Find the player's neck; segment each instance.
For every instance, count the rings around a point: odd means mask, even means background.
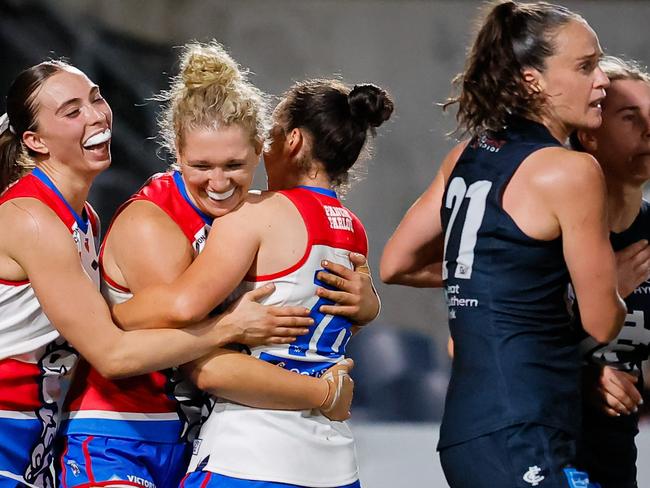
[[[81,213],[88,196],[89,191],[94,175],[92,174],[81,174],[72,170],[64,165],[56,164],[50,164],[47,162],[41,162],[37,166],[52,182],[67,202],[77,213]]]
[[[614,232],[622,232],[629,228],[633,223],[639,212],[643,195],[642,187],[635,185],[630,185],[608,182],[608,217],[610,230]]]
[[[331,189],[332,183],[327,173],[323,167],[314,165],[310,170],[298,176],[296,186],[309,186],[327,189]]]

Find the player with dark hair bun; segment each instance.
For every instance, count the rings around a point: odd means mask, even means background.
[[[63,61],[44,61],[21,72],[12,83],[7,94],[7,113],[0,117],[0,232],[0,433],[0,486],[55,487],[53,471],[54,444],[69,383],[80,353],[101,375],[115,379],[154,371],[200,357],[233,340],[233,332],[241,331],[241,316],[229,313],[180,330],[152,329],[156,324],[146,324],[151,330],[123,331],[112,322],[110,312],[98,289],[100,281],[97,251],[99,228],[98,219],[86,199],[94,178],[108,167],[111,161],[112,111],[97,86],[80,70]]]
[[[102,291],[109,304],[118,304],[154,284],[171,282],[185,270],[204,247],[213,221],[238,207],[248,193],[270,121],[264,95],[247,80],[246,73],[216,41],[207,44],[188,43],[180,55],[180,73],[171,80],[171,88],[158,97],[165,105],[161,126],[165,146],[177,157],[172,170],[152,176],[117,212],[106,235],[100,257],[102,272]],[[128,485],[133,482],[164,488],[177,486],[184,475],[201,418],[202,397],[196,393],[180,371],[161,371],[124,380],[107,379],[87,364],[78,371],[66,407],[59,480],[64,488],[100,484],[107,487]],[[319,409],[332,419],[346,419],[353,387],[347,374],[350,364],[340,363],[325,377],[300,376],[232,349],[212,349],[197,383],[201,388],[228,400],[253,407],[295,409]],[[305,307],[266,307],[253,301],[272,292],[271,286],[250,291],[233,308],[240,311],[237,327],[228,341],[251,347],[274,343],[287,346],[313,322]],[[329,274],[341,282],[340,297],[360,300],[361,291],[367,291],[370,315],[378,308],[378,301],[366,275],[346,270],[358,286],[359,293],[345,294],[347,279]],[[181,327],[198,315],[194,310],[182,308],[180,320],[156,320],[157,326]],[[354,321],[365,308],[357,303],[345,308]],[[217,369],[210,369],[209,357],[220,356]]]
[[[254,347],[250,351],[253,356],[299,374],[317,377],[330,375],[331,368],[342,362],[354,325],[348,317],[331,315],[335,310],[329,297],[335,300],[342,293],[328,288],[322,273],[324,266],[334,263],[351,273],[350,253],[367,254],[367,237],[361,221],[337,199],[336,188],[346,181],[347,173],[357,160],[370,132],[390,117],[394,105],[387,93],[373,85],[360,85],[351,90],[339,81],[311,80],[293,85],[275,109],[271,143],[264,155],[269,191],[249,196],[233,211],[216,220],[204,249],[185,273],[168,286],[150,287],[132,300],[116,306],[114,312],[118,321],[147,322],[152,319],[164,320],[181,312],[203,316],[235,290],[258,289],[272,283],[276,289],[262,302],[271,305],[300,305],[309,309],[314,322],[308,333],[291,344]],[[215,398],[209,417],[201,428],[184,487],[234,486],[301,487],[359,487],[358,470],[352,435],[346,423],[331,420],[316,411],[298,411],[257,409]],[[199,386],[210,368],[224,375],[233,374],[223,367],[230,359],[224,355],[195,363],[193,375]]]

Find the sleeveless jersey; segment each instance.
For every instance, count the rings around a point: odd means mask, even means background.
[[[115,380],[106,379],[87,363],[82,362],[77,371],[67,406],[67,419],[63,427],[64,433],[104,436],[155,442],[178,442],[197,430],[199,421],[194,403],[197,398],[196,389],[175,369]],[[115,218],[132,202],[142,200],[152,202],[164,211],[181,229],[197,254],[203,248],[212,219],[196,208],[189,198],[180,172],[156,174],[117,211]],[[102,272],[102,292],[109,303],[121,303],[132,296],[129,290],[112,281],[106,274]]]
[[[599,344],[593,338],[589,337],[581,344],[581,348],[589,360],[599,364],[612,366],[618,369],[629,371],[636,370],[641,373],[641,362],[649,358],[650,350],[650,280],[647,280],[636,288],[625,300],[627,307],[627,313],[624,325],[616,339],[605,345]],[[642,239],[650,240],[650,203],[644,200],[637,217],[629,228],[620,233],[611,233],[610,238],[614,251],[618,251]]]
[[[285,411],[251,408],[228,402],[216,401],[195,443],[189,471],[209,471],[237,478],[249,479],[316,487],[328,487],[346,485],[358,479],[358,471],[352,434],[345,422],[333,422],[314,411]],[[279,192],[291,201],[300,212],[308,233],[308,242],[304,254],[296,264],[285,270],[274,274],[247,278],[241,288],[248,290],[273,282],[276,290],[261,303],[272,305],[304,306],[310,309],[314,324],[306,335],[299,337],[293,344],[256,347],[251,350],[252,355],[294,372],[318,377],[328,368],[344,357],[346,345],[350,337],[351,323],[345,318],[321,314],[318,310],[321,305],[331,303],[314,295],[318,286],[324,286],[316,278],[324,259],[352,268],[349,258],[350,251],[367,255],[367,237],[361,222],[337,200],[334,191],[308,187],[300,187]]]
[[[44,313],[29,281],[15,281],[0,280],[0,430],[2,441],[0,445],[0,486],[3,479],[8,478],[39,487],[54,487],[51,467],[53,456],[53,441],[59,426],[60,411],[78,355],[53,326]],[[17,198],[31,198],[39,200],[53,210],[70,232],[75,243],[85,272],[99,289],[99,276],[97,254],[98,221],[90,205],[85,203],[83,218],[73,210],[46,174],[37,168],[14,184],[0,196],[0,205]]]
[[[514,119],[509,127],[501,132],[474,138],[461,155],[446,185],[441,208],[442,225],[445,233],[445,249],[443,265],[444,289],[448,306],[450,331],[454,342],[454,356],[440,435],[439,449],[475,438],[518,423],[531,422],[562,429],[576,436],[578,431],[579,379],[578,337],[573,330],[568,297],[569,275],[563,255],[561,238],[549,241],[536,240],[524,234],[502,207],[502,196],[506,186],[524,159],[539,149],[561,145],[544,126],[524,119]]]
[[[624,325],[616,339],[605,345],[600,344],[591,337],[584,339],[581,344],[581,351],[586,361],[603,366],[607,365],[625,371],[635,371],[642,375],[642,362],[650,357],[650,280],[646,280],[635,289],[625,300],[627,313]],[[610,440],[615,436],[634,435],[638,434],[638,414],[622,415],[618,417],[610,417],[595,409],[586,399],[583,403],[583,428],[592,431],[611,432]],[[610,233],[610,239],[614,250],[618,251],[642,239],[650,240],[650,203],[643,201],[638,215],[629,228],[619,233]],[[606,450],[610,446],[591,446],[588,448]],[[642,377],[636,385],[640,388],[644,384]]]

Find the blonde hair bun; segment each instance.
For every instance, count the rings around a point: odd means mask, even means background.
[[[205,128],[216,129],[223,126],[238,125],[250,135],[251,142],[257,147],[262,147],[270,123],[267,106],[267,96],[247,80],[249,71],[241,67],[216,40],[207,43],[191,42],[184,46],[181,51],[178,75],[172,77],[170,89],[157,94],[153,99],[165,103],[159,121],[160,133],[162,140],[162,145],[172,155],[182,152],[185,136],[188,131]]]
[[[188,90],[206,88],[212,85],[228,86],[242,80],[242,74],[238,65],[223,48],[223,47],[214,41],[208,44],[191,43],[185,46],[181,59],[180,71],[182,80]]]

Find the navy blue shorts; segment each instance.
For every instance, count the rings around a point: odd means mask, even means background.
[[[235,478],[215,473],[202,471],[196,472],[188,473],[181,483],[179,488],[310,488],[297,485],[283,483],[263,481],[250,480]],[[354,483],[339,487],[330,487],[333,488],[362,488],[358,480]]]
[[[635,437],[638,432],[638,417],[634,415],[623,415],[615,418],[586,407],[583,411],[583,428],[582,437],[578,444],[577,465],[588,472],[592,481],[597,482],[604,488],[637,488],[637,470],[636,466],[637,450],[635,443]]]
[[[455,445],[444,448],[440,451],[441,462],[445,476],[451,488],[597,488],[597,485],[590,484],[587,474],[575,469],[576,442],[569,434],[557,429],[537,424],[520,424]]]
[[[62,454],[56,465],[60,488],[81,488],[103,486],[111,486],[149,488],[177,488],[181,479],[185,474],[191,453],[188,443],[158,443],[98,436],[76,435],[71,434],[64,437],[62,441]]]

